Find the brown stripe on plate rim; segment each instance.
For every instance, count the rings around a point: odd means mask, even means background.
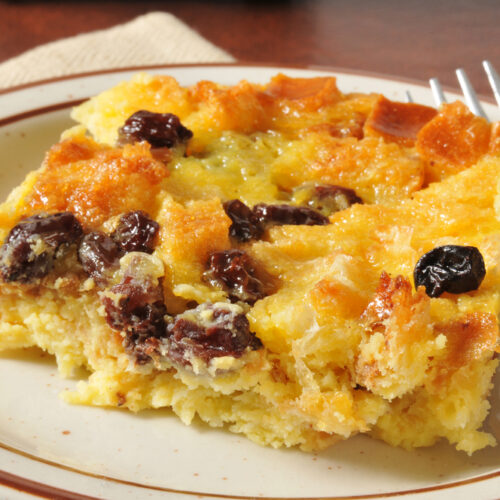
[[[239,495],[182,490],[153,485],[148,485],[104,475],[92,473],[36,456],[0,442],[0,447],[10,452],[40,463],[66,471],[97,479],[142,489],[202,497],[244,500],[250,500],[256,498],[255,496]],[[263,500],[311,500],[320,498],[324,500],[358,500],[379,499],[393,497],[399,497],[454,488],[493,479],[500,476],[500,470],[486,474],[457,481],[419,488],[382,493],[340,496],[299,497],[265,496],[257,496]],[[56,493],[64,490],[28,479],[0,470],[0,482],[8,486],[31,493],[46,495],[52,487]],[[93,497],[79,496],[69,497],[68,500],[93,500]],[[77,493],[67,492],[73,495],[80,495]],[[33,490],[39,486],[41,490]]]
[[[35,108],[0,119],[0,127],[25,119],[44,114],[64,109],[78,105],[85,101],[88,98],[81,98],[75,100],[57,103],[38,108]]]
[[[96,497],[92,497],[69,491],[28,479],[0,470],[0,484],[17,490],[53,500],[100,500]]]

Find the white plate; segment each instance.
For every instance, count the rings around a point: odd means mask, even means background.
[[[75,386],[76,380],[61,380],[57,374],[54,360],[35,351],[0,353],[0,482],[18,489],[0,488],[0,498],[25,498],[24,491],[52,498],[161,499],[205,495],[215,497],[362,498],[409,497],[414,498],[493,499],[500,495],[500,448],[487,448],[470,457],[443,443],[431,448],[410,452],[393,448],[364,436],[356,436],[322,453],[311,455],[295,450],[276,450],[257,446],[243,437],[202,425],[184,426],[169,410],[147,411],[136,415],[125,411],[66,405],[58,397],[60,390]],[[22,180],[25,173],[39,165],[45,151],[71,123],[69,116],[71,103],[97,93],[133,75],[137,69],[71,77],[0,93],[0,199]],[[185,85],[204,79],[233,84],[242,79],[263,83],[279,71],[295,76],[325,75],[333,72],[282,67],[228,66],[207,65],[155,68],[153,72],[172,75]],[[426,85],[336,71],[341,91],[381,92],[391,99],[404,100],[408,89],[416,102],[432,104],[431,94]],[[487,424],[500,441],[500,384],[498,380],[492,397],[494,406]],[[484,103],[491,119],[500,119],[500,113],[492,104]]]

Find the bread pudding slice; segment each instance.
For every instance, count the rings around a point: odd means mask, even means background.
[[[499,130],[455,103],[436,111],[425,106],[392,102],[379,95],[342,94],[333,78],[293,79],[280,74],[264,86],[242,82],[230,88],[205,81],[184,89],[171,77],[140,75],[84,103],[72,113],[79,124],[50,149],[41,168],[29,175],[0,208],[0,349],[37,346],[55,356],[61,375],[70,377],[78,366],[88,368],[89,378],[62,396],[67,402],[142,410],[169,406],[187,425],[197,416],[212,426],[225,426],[261,444],[318,450],[360,432],[406,448],[431,445],[442,437],[467,454],[496,443],[493,436],[481,428],[489,408],[488,397],[497,363],[498,315],[500,307]]]

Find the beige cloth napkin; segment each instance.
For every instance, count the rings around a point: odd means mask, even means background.
[[[231,62],[235,59],[228,53],[212,44],[171,14],[159,12],[154,12],[139,17],[127,23],[107,29],[79,35],[40,46],[0,64],[0,89],[42,79],[95,70],[141,65],[216,62]]]

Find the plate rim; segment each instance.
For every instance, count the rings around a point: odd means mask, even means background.
[[[68,80],[123,72],[181,68],[226,67],[252,67],[294,69],[313,71],[321,71],[348,75],[370,77],[384,80],[400,82],[423,87],[429,89],[429,85],[425,80],[403,76],[345,67],[310,64],[299,64],[267,62],[260,62],[239,60],[235,62],[184,63],[170,64],[135,65],[112,68],[105,68],[56,76],[44,79],[35,80],[21,84],[0,89],[0,96],[31,88]],[[442,85],[444,91],[458,94],[462,94],[458,86]],[[496,103],[494,97],[478,93],[479,100],[492,104]]]
[[[201,497],[242,500],[251,500],[256,496],[226,494],[197,491],[191,491],[145,484],[81,470],[71,466],[55,462],[12,447],[0,441],[0,448],[30,460],[68,472],[77,474],[97,480],[102,480],[130,487],[160,492]],[[309,500],[313,498],[325,500],[366,500],[402,497],[450,489],[469,485],[496,478],[500,476],[500,468],[496,471],[465,479],[431,486],[381,493],[354,495],[308,497],[289,497],[295,500]],[[55,499],[96,500],[94,497],[30,479],[0,469],[0,484],[30,493],[46,495],[50,493],[50,497]],[[288,497],[268,496],[258,496],[263,500],[284,500]],[[63,493],[70,496],[54,496]]]

